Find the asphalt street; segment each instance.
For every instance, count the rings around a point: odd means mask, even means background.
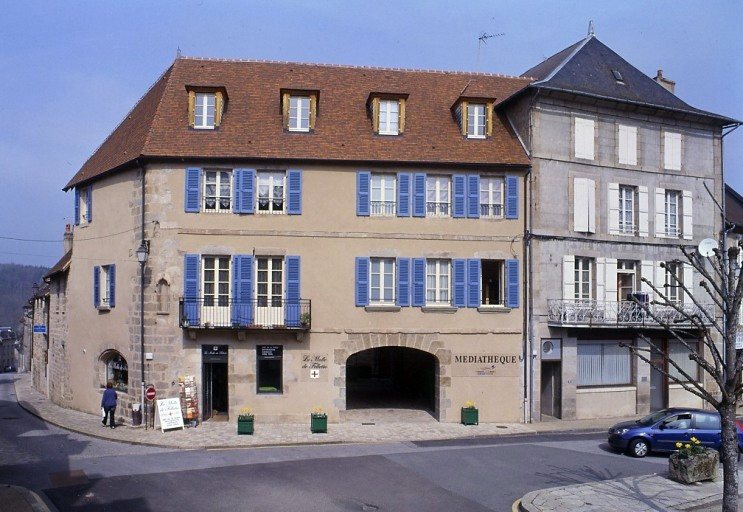
[[[186,510],[233,511],[509,511],[513,502],[531,490],[663,471],[668,459],[656,455],[640,460],[609,451],[603,433],[568,433],[512,436],[428,442],[259,448],[228,450],[170,450],[130,445],[86,437],[51,426],[22,410],[16,402],[10,373],[0,375],[0,482],[34,489],[60,511],[182,511]]]

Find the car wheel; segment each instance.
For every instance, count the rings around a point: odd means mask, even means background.
[[[643,439],[634,439],[629,445],[628,450],[630,455],[637,458],[642,458],[646,456],[650,451],[650,447],[647,441]]]

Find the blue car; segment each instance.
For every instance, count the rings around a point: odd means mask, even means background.
[[[703,446],[719,450],[721,443],[721,428],[720,417],[717,412],[688,408],[670,408],[655,412],[638,420],[619,423],[610,428],[608,434],[608,442],[612,448],[628,453],[635,457],[644,457],[652,451],[659,452],[671,452],[677,449],[675,445],[678,442],[688,443],[692,437],[696,437]],[[743,433],[740,420],[736,420],[739,451],[743,451]]]

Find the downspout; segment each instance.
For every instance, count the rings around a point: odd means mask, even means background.
[[[526,351],[525,357],[528,362],[528,374],[525,366],[525,377],[529,381],[525,381],[526,407],[525,422],[532,423],[533,393],[533,385],[534,357],[533,353],[534,339],[534,317],[533,310],[534,306],[533,293],[533,253],[531,244],[532,224],[532,177],[533,166],[530,166],[528,176],[529,180],[526,184],[528,192],[528,203],[526,207],[527,216],[526,223],[525,242],[527,250],[527,264],[528,270],[527,274],[528,286],[527,294],[528,298],[527,316],[528,320]],[[529,104],[529,117],[528,138],[529,158],[533,163],[533,127],[534,107],[541,89],[537,89]]]
[[[531,171],[530,165],[524,176],[523,194],[524,200],[524,228],[523,249],[526,266],[523,279],[524,300],[523,317],[523,329],[524,333],[523,350],[524,387],[523,392],[524,423],[531,423],[531,418],[530,381],[529,377],[531,364],[530,351],[530,331],[529,319],[530,309],[528,305],[531,298],[530,288],[531,284],[531,277],[530,273],[531,261],[530,241],[528,237],[528,227],[530,198],[528,194]]]
[[[140,347],[141,393],[140,412],[144,417],[145,399],[145,366],[144,343],[144,298],[145,276],[145,265],[141,263],[140,268]],[[140,241],[143,246],[145,243],[145,169],[140,163],[138,158],[136,162],[141,171],[141,203],[140,207],[141,213],[141,220]],[[149,418],[146,418],[145,428],[146,430]]]

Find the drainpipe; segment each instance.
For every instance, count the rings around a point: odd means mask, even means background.
[[[149,417],[144,415],[145,407],[145,381],[144,328],[144,298],[145,276],[145,267],[146,261],[140,261],[140,346],[141,394],[140,411],[145,422],[145,431],[148,427]],[[145,236],[145,168],[140,164],[139,159],[136,159],[137,164],[141,170],[141,203],[140,207],[141,213],[141,222],[140,247],[146,247]]]

